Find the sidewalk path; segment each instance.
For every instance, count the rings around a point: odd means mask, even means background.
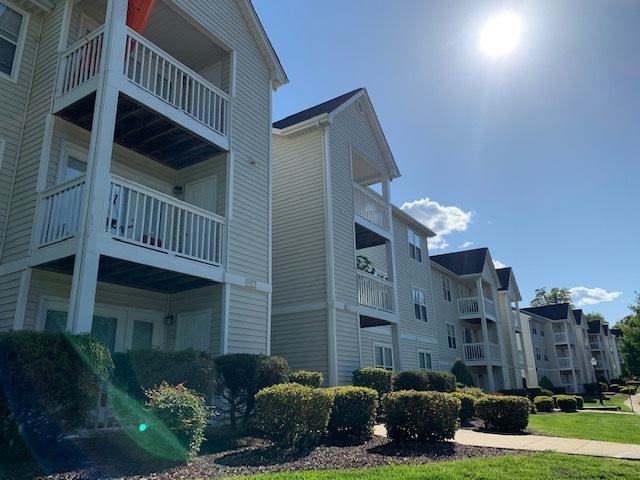
[[[629,400],[625,400],[624,404],[629,407],[635,412],[633,413],[639,414],[640,412],[640,395],[636,394],[631,396],[631,403]]]
[[[553,451],[563,453],[635,460],[640,460],[640,445],[597,441],[524,434],[495,434],[461,429],[456,432],[454,442],[465,445],[532,451]],[[377,425],[374,430],[375,435],[386,436],[386,428],[382,425]]]

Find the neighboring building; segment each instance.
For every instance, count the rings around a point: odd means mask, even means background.
[[[272,339],[272,352],[287,358],[291,368],[322,371],[328,385],[350,384],[353,370],[365,366],[377,366],[396,370],[439,368],[435,318],[433,312],[427,240],[434,233],[390,203],[390,181],[400,175],[365,89],[358,89],[274,123],[273,150],[273,233],[274,243]]]
[[[504,333],[511,329],[502,325],[502,321],[509,322],[509,317],[505,321],[501,317],[501,310],[498,306],[498,294],[501,284],[488,249],[480,249],[430,256],[434,294],[435,314],[439,330],[437,336],[440,343],[440,370],[449,370],[456,358],[461,358],[470,370],[477,385],[487,391],[521,387],[522,383],[521,378],[514,384],[515,380],[510,372],[508,356],[514,357],[505,346]],[[510,302],[517,297],[516,290],[512,290],[514,297],[510,298]]]
[[[3,16],[0,51],[0,329],[66,329],[73,332],[93,332],[113,350],[154,347],[171,350],[193,347],[215,355],[234,352],[269,352],[271,278],[270,165],[271,91],[288,81],[249,0],[156,2],[143,34],[126,26],[127,0],[0,0]]]
[[[589,360],[589,350],[585,347],[586,329],[585,322],[577,319],[569,303],[564,303],[534,307],[528,307],[520,309],[531,329],[531,335],[538,380],[545,374],[556,386],[563,386],[568,393],[576,393],[583,390],[583,384],[592,381],[592,370]]]
[[[604,323],[599,320],[588,321],[588,330],[591,354],[597,360],[596,371],[598,376],[602,376],[608,381],[614,378],[619,378],[621,374],[620,370],[620,366],[615,337],[612,331],[615,329],[610,329],[608,324]]]
[[[610,343],[610,348],[612,355],[614,365],[617,365],[617,376],[619,377],[623,375],[623,358],[620,351],[620,344],[623,334],[621,328],[615,327],[609,329],[610,335],[609,341]]]

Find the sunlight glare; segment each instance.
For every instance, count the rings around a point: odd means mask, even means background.
[[[502,56],[512,51],[516,46],[518,42],[521,30],[521,23],[518,17],[510,13],[503,13],[498,16],[490,20],[484,25],[481,35],[481,48],[488,54],[494,56]]]

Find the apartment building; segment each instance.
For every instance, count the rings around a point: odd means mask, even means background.
[[[269,352],[271,277],[271,162],[271,92],[288,81],[249,0],[182,0],[143,2],[142,11],[135,11],[126,0],[0,0],[0,162],[0,329],[36,329],[93,332],[114,351],[136,348],[179,349],[193,347],[215,355],[236,352]]]
[[[615,336],[608,324],[597,319],[592,321],[588,321],[588,328],[589,342],[591,354],[596,361],[595,369],[598,376],[602,376],[608,381],[614,378],[619,378],[621,374],[620,364]]]

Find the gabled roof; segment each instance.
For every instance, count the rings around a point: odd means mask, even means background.
[[[560,304],[554,304],[535,307],[527,307],[519,309],[524,312],[531,313],[538,316],[547,318],[553,320],[561,320],[568,319],[570,314],[570,305],[567,303]]]
[[[458,275],[480,274],[483,270],[488,252],[488,248],[484,247],[478,249],[456,252],[445,254],[430,256],[431,260],[450,271]]]
[[[600,333],[600,331],[601,325],[600,320],[592,320],[594,321],[589,321],[587,322],[588,326],[588,333],[591,334],[596,334]]]
[[[510,266],[505,268],[496,269],[496,272],[500,281],[501,287],[500,285],[499,291],[508,290],[512,270]]]
[[[407,224],[413,228],[423,233],[426,237],[431,238],[436,236],[437,234],[413,217],[405,212],[395,205],[391,205],[392,207],[392,215],[397,217],[403,220]]]
[[[577,325],[581,325],[583,317],[583,311],[580,309],[574,309],[573,312],[575,320]]]
[[[602,326],[603,331],[605,335],[608,335],[609,331],[609,325],[605,323],[603,323]]]
[[[308,120],[322,114],[327,114],[332,112],[358,93],[365,90],[363,88],[359,88],[352,91],[297,113],[289,116],[274,123],[272,127],[282,129]]]
[[[611,328],[610,330],[611,334],[612,334],[617,337],[621,337],[623,334],[622,330],[623,329],[615,327],[617,328]]]

